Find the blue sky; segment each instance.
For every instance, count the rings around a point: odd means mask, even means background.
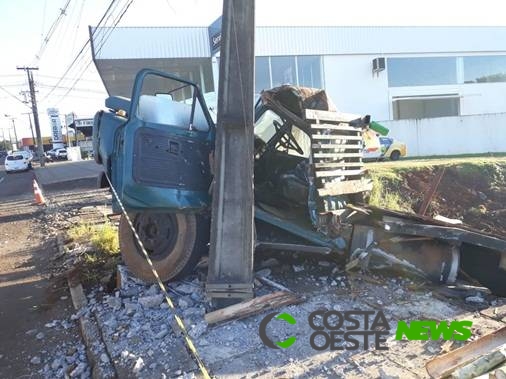
[[[39,115],[44,134],[49,134],[47,108],[55,106],[59,108],[62,115],[73,111],[80,117],[92,116],[103,104],[106,94],[92,63],[86,71],[82,70],[91,58],[91,53],[87,53],[76,69],[70,72],[51,95],[47,96],[88,38],[88,25],[96,25],[109,4],[110,0],[71,0],[66,12],[45,49],[39,62],[34,58],[51,26],[68,0],[0,0],[0,39],[2,50],[0,62],[0,86],[19,98],[19,91],[27,89],[25,72],[15,70],[17,65],[36,65],[41,69],[33,74],[38,85]],[[469,0],[380,0],[256,0],[256,25],[473,25],[506,25],[505,6],[501,0],[482,0],[478,2]],[[221,12],[222,0],[135,0],[118,26],[166,26],[209,25]],[[11,122],[2,115],[7,114],[15,116],[19,137],[30,136],[27,119],[22,113],[30,110],[0,89],[0,128],[7,127]],[[74,81],[82,73],[82,78],[75,86],[75,90],[63,97]],[[128,0],[116,0],[119,10]]]

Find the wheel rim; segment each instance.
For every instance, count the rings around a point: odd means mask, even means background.
[[[172,251],[177,240],[178,232],[178,228],[176,218],[174,214],[154,213],[141,213],[136,216],[133,223],[136,231],[140,238],[150,258],[154,260],[160,260],[166,258]],[[143,254],[138,242],[134,237],[134,242],[138,248],[139,254]]]

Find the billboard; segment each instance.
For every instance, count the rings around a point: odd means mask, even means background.
[[[57,148],[64,147],[61,121],[59,115],[59,110],[56,108],[48,108],[47,111],[50,121],[51,131],[51,135],[53,146],[53,148]]]

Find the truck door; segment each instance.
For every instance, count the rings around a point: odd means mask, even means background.
[[[133,90],[128,120],[125,126],[121,147],[122,163],[120,170],[122,174],[121,197],[128,210],[194,211],[204,208],[210,203],[208,191],[211,180],[209,161],[209,155],[214,144],[215,127],[207,109],[202,94],[196,84],[169,74],[154,70],[144,69],[137,74]]]

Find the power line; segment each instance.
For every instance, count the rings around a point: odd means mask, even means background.
[[[70,71],[80,57],[88,46],[92,37],[97,29],[95,29],[91,37],[87,39],[87,40],[83,46],[74,59],[65,71],[54,87],[54,88],[49,91],[44,97],[42,101],[46,100],[53,92],[56,87],[62,82],[65,77]],[[117,0],[111,0],[111,1],[108,7],[98,23],[97,28],[103,21],[116,1]]]
[[[56,30],[62,18],[66,15],[66,11],[71,0],[66,0],[64,7],[60,9],[60,13],[49,29],[49,30],[46,35],[46,36],[43,40],[38,52],[35,56],[35,60],[40,60],[41,57],[44,52],[44,51],[52,36]]]
[[[80,28],[81,22],[85,1],[86,0],[81,0],[81,7],[79,11],[78,17],[76,30],[74,36],[72,46],[75,46],[78,33]]]
[[[122,12],[116,20],[112,28],[108,28],[106,32],[109,32],[106,37],[102,40],[102,44],[97,48],[96,54],[98,54],[99,53],[109,37],[123,17],[133,2],[135,0],[130,0],[123,9]],[[75,86],[79,81],[82,75],[86,72],[87,68],[91,65],[92,61],[91,58],[90,60],[84,69],[81,73],[76,79],[74,83],[72,85],[67,91],[56,103],[57,104],[58,104],[73,90]]]
[[[102,94],[103,92],[104,91],[99,91],[89,88],[74,88],[73,90],[80,92],[98,93]],[[50,85],[47,85],[38,83],[38,87],[43,88],[51,88],[54,86]],[[67,90],[71,87],[62,86],[58,86],[57,89],[60,90]]]
[[[11,97],[12,98],[20,102],[24,105],[27,106],[27,105],[23,100],[19,98],[15,95],[10,92],[2,86],[0,86],[0,90],[1,90]]]

